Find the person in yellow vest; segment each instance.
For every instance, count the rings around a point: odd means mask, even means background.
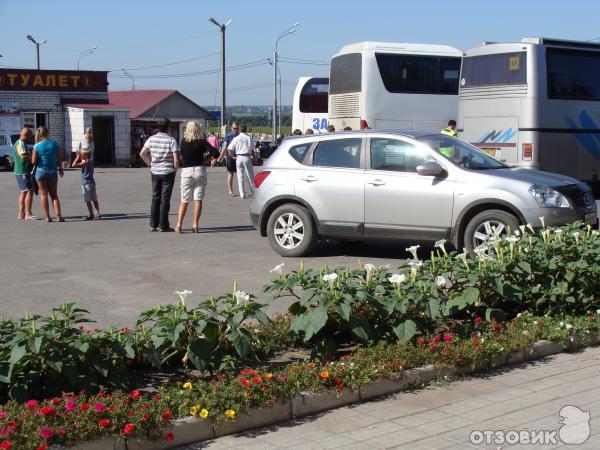
[[[449,120],[446,128],[442,129],[440,133],[454,138],[457,138],[456,124],[456,120]],[[455,152],[454,146],[450,146],[446,147],[440,147],[439,150],[441,154],[449,158],[453,156]]]

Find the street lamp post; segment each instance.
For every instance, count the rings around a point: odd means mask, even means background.
[[[133,76],[124,69],[121,69],[122,73],[128,77],[132,80],[132,90],[135,90],[135,80]]]
[[[27,35],[27,39],[29,40],[36,45],[37,63],[37,70],[40,70],[40,45],[47,43],[47,39],[41,42],[37,42],[31,35]]]
[[[208,20],[219,28],[221,33],[221,107],[220,128],[222,131],[225,124],[226,102],[226,78],[225,73],[226,69],[225,62],[225,32],[227,28],[231,23],[232,19],[223,24],[218,23],[213,17],[209,17]]]
[[[278,43],[280,39],[290,34],[294,33],[299,25],[297,21],[296,23],[288,28],[278,35],[275,43],[274,50],[274,55],[273,62],[274,70],[273,81],[274,91],[272,119],[272,128],[273,140],[276,136],[277,118],[277,77],[278,69],[277,65],[278,59]]]
[[[79,66],[80,60],[80,59],[94,52],[97,48],[97,46],[94,46],[89,49],[82,52],[80,54],[77,61],[77,70],[81,69],[80,68],[80,64]]]

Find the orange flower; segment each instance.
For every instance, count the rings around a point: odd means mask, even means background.
[[[270,380],[273,378],[273,374],[272,373],[268,373],[265,375],[265,379],[266,377],[269,381]]]
[[[313,369],[315,368],[315,364],[313,363],[309,363],[308,366],[309,369]]]
[[[326,370],[320,373],[320,377],[323,379],[328,379],[330,375],[330,372]]]

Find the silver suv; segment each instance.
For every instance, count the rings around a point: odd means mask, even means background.
[[[524,224],[540,227],[542,216],[546,225],[555,225],[580,220],[597,226],[597,211],[593,194],[586,184],[566,176],[529,169],[509,167],[469,144],[445,135],[410,131],[386,131],[366,130],[286,138],[255,177],[255,197],[250,207],[252,222],[262,236],[267,236],[273,249],[283,256],[301,256],[311,252],[319,239],[328,238],[344,240],[393,239],[420,241],[450,240],[456,248],[472,250],[491,237]]]

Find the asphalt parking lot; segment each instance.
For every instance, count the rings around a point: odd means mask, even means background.
[[[190,234],[191,218],[189,211],[186,220],[187,234],[149,232],[148,214],[151,194],[149,169],[98,168],[95,173],[103,220],[86,222],[81,219],[87,211],[82,198],[78,171],[69,170],[59,182],[59,192],[66,223],[47,223],[41,220],[33,221],[17,220],[17,189],[13,174],[0,170],[0,284],[0,315],[16,317],[27,311],[31,313],[45,313],[52,307],[66,301],[76,302],[90,310],[100,325],[132,325],[139,312],[156,304],[176,301],[175,290],[192,289],[191,301],[231,291],[234,279],[240,289],[266,299],[261,293],[262,285],[271,279],[270,269],[284,261],[286,271],[299,267],[300,259],[279,257],[271,248],[266,238],[261,238],[251,225],[248,211],[249,201],[227,195],[225,185],[226,174],[223,168],[209,168],[207,194],[198,234]],[[306,267],[347,265],[356,266],[359,259],[373,264],[399,266],[408,243],[383,241],[359,244],[327,242],[320,245],[314,255],[304,258]],[[175,225],[179,198],[178,179],[171,202],[171,226]],[[273,312],[282,312],[286,309],[285,302],[273,307]],[[34,198],[34,214],[41,216],[37,197]]]

